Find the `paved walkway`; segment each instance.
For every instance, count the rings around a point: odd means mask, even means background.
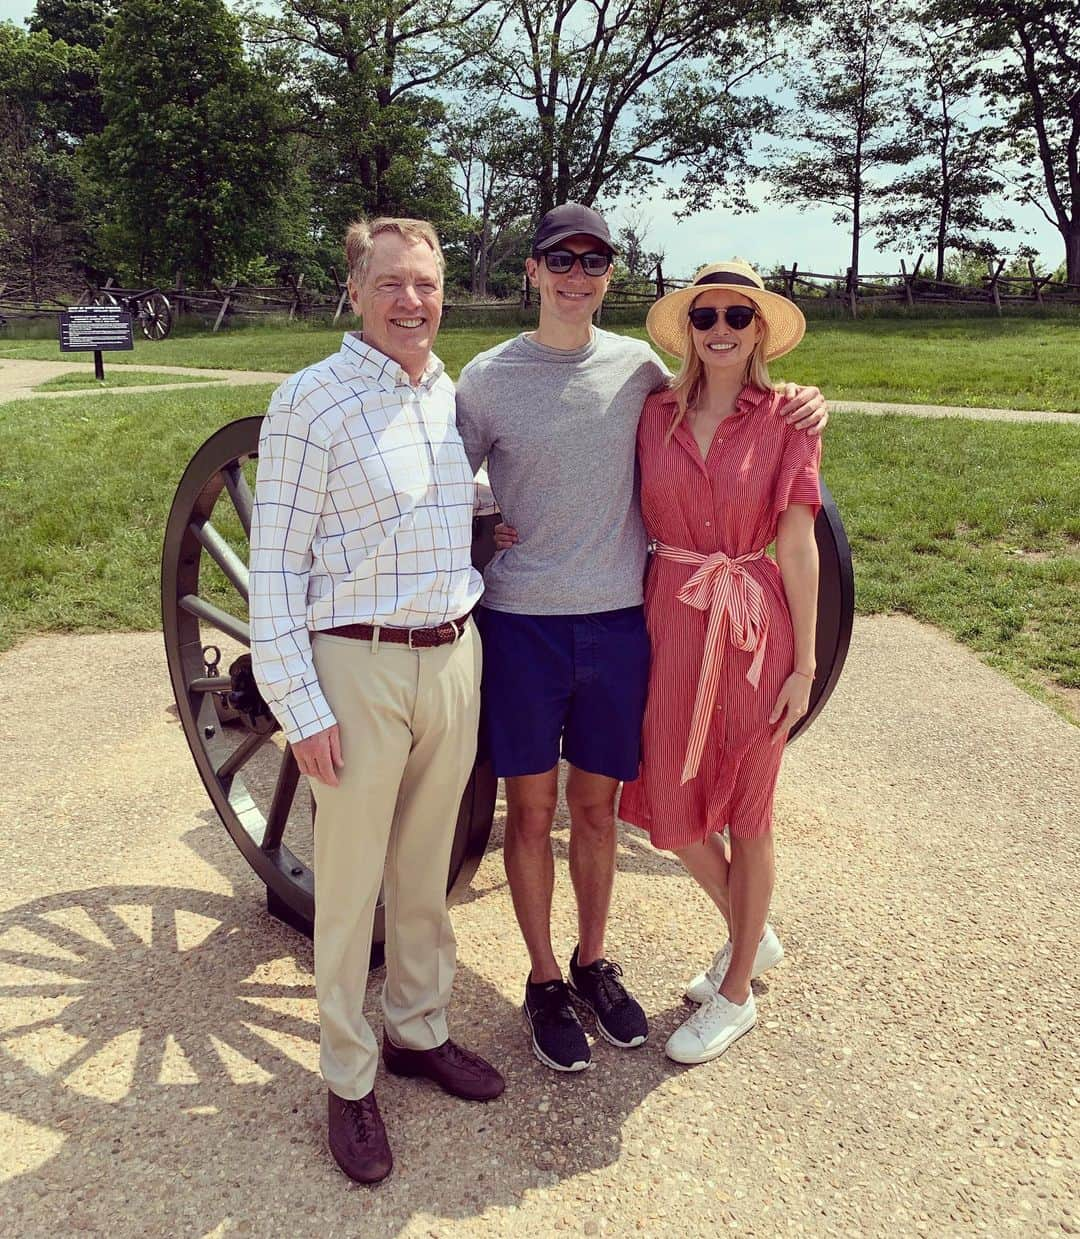
[[[899,403],[883,403],[842,400],[829,400],[830,408],[837,412],[862,412],[872,414],[894,414],[934,418],[964,418],[976,420],[989,420],[1023,422],[1050,422],[1070,424],[1080,426],[1080,414],[1054,411],[1036,411]]]
[[[265,915],[261,888],[209,808],[172,708],[159,634],[33,638],[0,658],[0,816],[5,828],[0,906],[0,1231],[26,1239],[72,1236],[442,1237],[609,1236],[1027,1236],[1080,1233],[1079,1023],[1080,732],[936,631],[900,617],[858,620],[846,671],[825,713],[789,751],[777,804],[779,879],[773,915],[788,958],[757,985],[760,1025],[718,1062],[683,1071],[662,1057],[663,1040],[686,1014],[680,986],[718,945],[717,918],[674,862],[625,830],[608,946],[651,1017],[651,1042],[630,1053],[598,1042],[593,1071],[566,1079],[535,1062],[518,1010],[527,966],[502,873],[501,815],[468,899],[454,911],[460,959],[451,1029],[502,1067],[509,1083],[504,1099],[474,1107],[380,1072],[377,1088],[397,1157],[393,1176],[375,1191],[349,1186],[326,1154],[310,944]],[[564,960],[575,942],[564,818],[556,835],[555,940]],[[378,978],[367,1003],[378,1024]]]
[[[210,384],[235,386],[261,384],[277,384],[288,375],[258,371],[231,370],[138,364],[129,368],[164,375],[198,376],[206,379],[206,383],[187,382],[117,387],[96,386],[81,389],[40,392],[32,390],[38,385],[61,375],[77,373],[93,375],[93,363],[58,362],[0,358],[0,404],[14,400],[64,398],[79,396],[99,397],[111,394],[129,395],[144,392],[158,392],[182,389],[197,389]]]
[[[76,391],[34,392],[34,386],[59,375],[76,372],[93,373],[93,363],[50,362],[0,358],[0,404],[14,399],[48,398],[65,398],[75,395],[99,396],[119,392],[125,395],[148,391],[176,390],[181,387],[199,387],[193,382],[115,388],[95,387]],[[829,405],[836,412],[856,411],[874,414],[901,414],[934,418],[957,417],[979,420],[1005,420],[1021,422],[1053,422],[1080,425],[1080,414],[1049,411],[1033,411],[839,400],[832,400]],[[218,384],[243,385],[280,382],[287,377],[285,373],[147,365],[140,364],[135,369],[162,374],[198,375]]]

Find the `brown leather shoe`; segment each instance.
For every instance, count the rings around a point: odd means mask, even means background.
[[[393,1163],[392,1155],[373,1091],[358,1100],[343,1099],[330,1090],[328,1094],[328,1129],[330,1150],[336,1162],[346,1175],[357,1182],[369,1184],[379,1182],[390,1173]]]
[[[478,1055],[448,1040],[435,1049],[422,1051],[399,1047],[384,1035],[383,1044],[383,1059],[388,1071],[396,1075],[428,1078],[452,1095],[466,1100],[485,1101],[494,1099],[504,1091],[505,1083],[499,1072]]]

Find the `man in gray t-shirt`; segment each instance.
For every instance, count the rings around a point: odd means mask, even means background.
[[[670,377],[648,344],[591,326],[610,281],[613,248],[607,225],[594,210],[569,202],[547,213],[538,226],[525,270],[540,296],[540,326],[477,356],[462,372],[457,385],[458,426],[474,471],[485,459],[495,499],[518,542],[496,556],[485,573],[485,594],[477,614],[484,650],[482,742],[490,753],[496,774],[506,779],[507,811],[504,856],[514,907],[531,961],[524,1006],[538,1059],[558,1071],[587,1068],[591,1054],[552,948],[550,926],[554,873],[550,834],[557,802],[559,757],[569,764],[566,795],[571,821],[570,867],[578,908],[579,940],[569,963],[569,989],[594,1012],[600,1034],[624,1049],[642,1044],[649,1033],[645,1014],[620,981],[621,968],[604,957],[604,938],[615,868],[615,797],[620,781],[636,778],[650,650],[642,610],[646,538],[640,515],[635,466],[636,428],[645,397]],[[817,389],[807,389],[806,403],[822,407]]]

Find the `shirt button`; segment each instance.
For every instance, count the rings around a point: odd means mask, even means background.
[[[711,527],[711,522],[709,521],[705,521],[704,523],[706,528]]]

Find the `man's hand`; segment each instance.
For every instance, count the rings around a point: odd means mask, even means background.
[[[494,541],[498,551],[509,549],[519,541],[516,527],[503,523],[498,523],[494,528]]]
[[[300,772],[329,786],[336,787],[340,781],[336,772],[344,766],[341,751],[339,726],[335,723],[326,729],[292,744],[292,751]]]
[[[790,382],[785,384],[782,390],[786,401],[782,414],[785,421],[798,429],[806,430],[812,435],[820,435],[828,422],[827,402],[818,388],[813,386],[799,386]]]

